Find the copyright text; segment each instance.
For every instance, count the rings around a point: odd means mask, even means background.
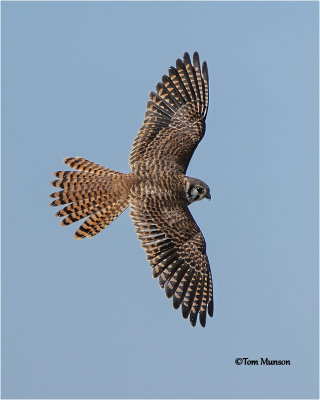
[[[291,361],[289,360],[272,360],[267,357],[254,360],[246,357],[235,358],[235,364],[238,365],[246,365],[250,366],[255,365],[291,365]]]

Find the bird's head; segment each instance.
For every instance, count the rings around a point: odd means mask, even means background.
[[[204,182],[196,178],[186,177],[185,178],[185,187],[186,197],[189,204],[196,201],[206,198],[210,200],[211,198],[210,189],[208,185]]]

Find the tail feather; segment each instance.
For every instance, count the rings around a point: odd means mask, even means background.
[[[107,199],[106,197],[104,198],[88,199],[82,200],[75,202],[72,203],[63,208],[56,213],[56,216],[61,217],[67,216],[67,215],[87,210],[91,210],[101,204],[101,209],[104,208],[104,205]]]
[[[62,217],[61,226],[69,225],[82,219],[88,217],[77,230],[74,236],[77,239],[94,236],[107,226],[114,220],[128,207],[130,191],[132,183],[132,174],[123,174],[87,160],[79,157],[67,158],[63,160],[67,165],[78,170],[77,172],[73,171],[58,171],[53,174],[57,179],[50,184],[63,190],[51,194],[50,197],[56,199],[50,204],[53,206],[68,205],[56,213],[56,217]]]
[[[102,174],[102,176],[96,176],[92,174],[88,174],[80,172],[81,175],[76,175],[72,177],[62,178],[55,180],[51,182],[51,185],[58,188],[63,188],[69,184],[73,183],[74,184],[78,184],[89,183],[87,184],[93,183],[104,182],[105,178]],[[74,172],[74,174],[79,174],[75,172]]]
[[[102,210],[92,215],[85,221],[82,224],[74,234],[75,239],[81,239],[85,237],[92,237],[97,234],[112,222],[127,208],[129,198],[128,198],[113,204],[111,208]]]
[[[51,193],[50,197],[57,199],[51,203],[53,206],[67,204],[71,202],[74,202],[85,199],[94,199],[108,195],[109,195],[112,190],[112,185],[107,190],[103,189],[104,190],[98,190],[100,189],[95,190],[91,188],[74,191],[67,189],[60,192]]]
[[[100,165],[85,159],[81,157],[69,157],[71,158],[66,158],[64,159],[64,163],[70,167],[79,171],[81,171],[91,173],[96,175],[113,174],[117,175],[121,173],[116,171]]]
[[[111,181],[106,183],[106,178],[105,176],[104,181],[92,182],[77,183],[69,182],[63,184],[58,188],[65,189],[69,192],[82,192],[86,190],[87,192],[92,191],[94,192],[98,190],[101,191],[105,190],[109,192],[112,186],[112,181],[109,177],[107,178]],[[53,199],[54,198],[59,197],[58,195],[52,194]]]
[[[61,222],[61,225],[66,226],[64,225],[69,225],[82,219],[89,216],[99,212],[105,209],[104,206],[106,204],[103,204],[95,207],[89,208],[75,212],[68,213],[65,217]],[[56,216],[62,216],[60,214]]]

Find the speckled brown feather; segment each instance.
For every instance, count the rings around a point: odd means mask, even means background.
[[[53,173],[58,179],[50,183],[54,186],[64,190],[53,193],[49,196],[55,199],[50,205],[55,206],[69,204],[56,213],[56,216],[64,218],[61,223],[63,225],[68,225],[89,216],[75,232],[75,239],[81,239],[87,237],[91,237],[97,234],[115,219],[128,207],[129,199],[129,194],[134,178],[132,174],[123,174],[94,163],[79,157],[73,158],[65,158],[65,163],[71,167],[77,169],[82,172],[66,171],[60,171]]]
[[[174,309],[181,306],[183,318],[189,318],[192,325],[196,324],[198,316],[201,325],[205,327],[207,312],[212,318],[213,312],[213,296],[211,272],[206,252],[206,245],[202,234],[188,208],[184,176],[193,153],[205,133],[205,122],[208,106],[208,74],[207,65],[204,61],[201,69],[198,53],[194,53],[192,64],[189,54],[185,52],[183,60],[178,59],[176,63],[156,86],[156,91],[150,94],[144,121],[134,141],[130,157],[131,174],[123,174],[79,157],[65,159],[65,164],[78,171],[59,171],[53,174],[56,179],[50,184],[62,190],[51,194],[53,206],[65,205],[56,215],[63,218],[61,225],[68,225],[87,217],[75,233],[76,239],[94,236],[116,219],[130,204],[131,210],[130,215],[153,271],[153,277],[158,279],[167,296],[172,299]]]

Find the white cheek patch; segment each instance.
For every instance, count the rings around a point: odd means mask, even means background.
[[[191,197],[194,198],[198,196],[199,196],[198,190],[196,188],[192,188],[191,193]]]
[[[196,187],[192,187],[191,191],[189,191],[189,194],[188,199],[190,202],[194,202],[200,199],[200,195]]]

